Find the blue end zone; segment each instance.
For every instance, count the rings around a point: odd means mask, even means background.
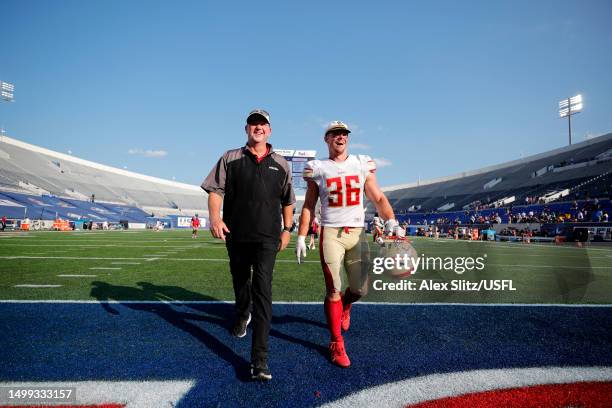
[[[155,380],[196,379],[196,384],[179,406],[252,406],[252,400],[259,406],[309,406],[331,401],[368,387],[433,373],[492,368],[556,366],[612,366],[612,309],[607,307],[535,307],[354,305],[351,330],[345,335],[346,347],[353,364],[348,370],[334,367],[327,360],[326,347],[329,335],[325,325],[322,305],[274,305],[274,317],[270,340],[270,366],[274,378],[271,383],[264,384],[248,382],[248,361],[250,353],[250,334],[242,339],[234,339],[227,331],[232,319],[232,306],[225,304],[91,304],[1,303],[0,308],[2,337],[0,381]]]

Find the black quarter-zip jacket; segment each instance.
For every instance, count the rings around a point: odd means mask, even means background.
[[[293,189],[290,168],[286,160],[272,150],[272,146],[268,144],[268,154],[259,162],[254,154],[246,146],[225,152],[200,186],[208,193],[216,193],[224,197],[223,208],[223,220],[230,231],[228,239],[237,242],[278,242],[282,228],[282,208],[295,203],[295,197]]]

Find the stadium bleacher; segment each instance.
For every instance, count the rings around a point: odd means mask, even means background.
[[[442,219],[467,223],[473,215],[486,217],[498,213],[503,222],[508,222],[508,209],[512,208],[512,213],[521,212],[541,214],[546,203],[546,210],[550,212],[577,215],[569,207],[572,201],[600,198],[603,211],[610,212],[610,196],[612,192],[612,134],[607,134],[580,143],[506,163],[433,180],[383,188],[398,217],[403,220],[410,219],[412,224]],[[371,217],[374,211],[370,204],[367,211]]]
[[[80,219],[90,219],[96,221],[145,223],[150,215],[162,216],[169,214],[191,215],[198,212],[204,216],[207,212],[207,195],[200,187],[144,175],[110,167],[32,145],[2,135],[0,139],[0,212],[10,218],[50,219],[57,217],[71,220]]]
[[[413,224],[436,223],[469,223],[479,219],[489,222],[499,216],[503,224],[512,220],[513,215],[532,212],[539,221],[545,221],[541,214],[567,215],[566,220],[575,220],[578,211],[570,206],[575,199],[584,207],[590,198],[599,197],[601,209],[609,214],[611,209],[610,205],[612,162],[612,133],[576,144],[518,160],[433,180],[383,188],[399,219]],[[206,195],[199,187],[156,178],[106,166],[35,146],[5,136],[0,138],[0,211],[9,218],[50,219],[56,217],[72,220],[87,219],[97,221],[146,223],[153,217],[178,216],[207,213]],[[366,208],[370,218],[374,212],[371,204]]]

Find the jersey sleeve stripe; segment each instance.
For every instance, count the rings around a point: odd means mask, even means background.
[[[368,160],[367,165],[368,170],[370,173],[374,173],[376,170],[376,164],[374,160]]]
[[[312,179],[314,174],[313,169],[308,168],[304,168],[303,173],[303,178],[306,179]]]

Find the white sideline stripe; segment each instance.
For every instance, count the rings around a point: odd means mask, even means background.
[[[504,242],[496,241],[472,241],[462,240],[446,239],[442,238],[437,240],[429,238],[410,236],[410,241],[422,243],[426,242],[429,243],[447,243],[464,244],[466,243],[479,244],[492,247],[495,246],[504,246],[531,249],[547,249],[562,250],[566,249],[571,250],[600,250],[609,251],[609,249],[592,247],[591,246],[583,247],[570,246],[572,243],[566,243],[566,245],[555,245],[551,242],[541,243],[533,242],[529,244],[522,244],[522,242],[512,242],[502,241]]]
[[[571,308],[612,308],[612,304],[536,304],[514,303],[409,303],[387,302],[359,302],[354,305],[358,307],[361,305],[368,306],[404,306],[408,307],[412,306],[465,307],[546,307]],[[194,304],[235,304],[234,300],[194,301],[168,300],[169,301],[151,300],[105,300],[101,301],[97,300],[8,300],[0,300],[0,304],[5,303],[28,304],[32,303],[85,304],[169,304],[173,305]],[[322,305],[323,301],[274,301],[273,305]]]
[[[91,267],[88,269],[93,270],[119,270],[123,268],[119,267]]]
[[[55,257],[51,256],[0,256],[0,259],[57,259],[80,260],[145,260],[156,259],[159,255],[141,255],[145,258],[123,257],[77,257],[59,256]],[[208,261],[229,262],[229,258],[164,258],[164,260],[181,261]],[[294,260],[276,260],[276,262],[287,263],[298,263]],[[306,260],[301,263],[320,263],[320,260],[312,261]]]
[[[97,277],[97,275],[93,275],[77,274],[59,274],[58,277]]]
[[[195,384],[195,380],[185,380],[183,381],[73,381],[51,382],[0,382],[0,386],[15,388],[43,388],[56,387],[63,388],[76,387],[76,402],[67,405],[88,405],[108,403],[125,403],[127,408],[174,407],[179,401]],[[14,401],[18,405],[25,405],[21,402]]]
[[[63,285],[51,284],[17,284],[19,285],[14,285],[14,287],[23,288],[55,288],[60,287]]]
[[[578,382],[601,381],[612,381],[612,367],[539,367],[537,368],[489,369],[428,375],[404,380],[365,389],[336,401],[321,405],[326,408],[348,408],[378,406],[394,407],[398,408],[433,400],[455,396],[488,391],[551,384],[564,384]]]
[[[139,265],[142,263],[138,262],[111,262],[111,264],[116,265]]]

